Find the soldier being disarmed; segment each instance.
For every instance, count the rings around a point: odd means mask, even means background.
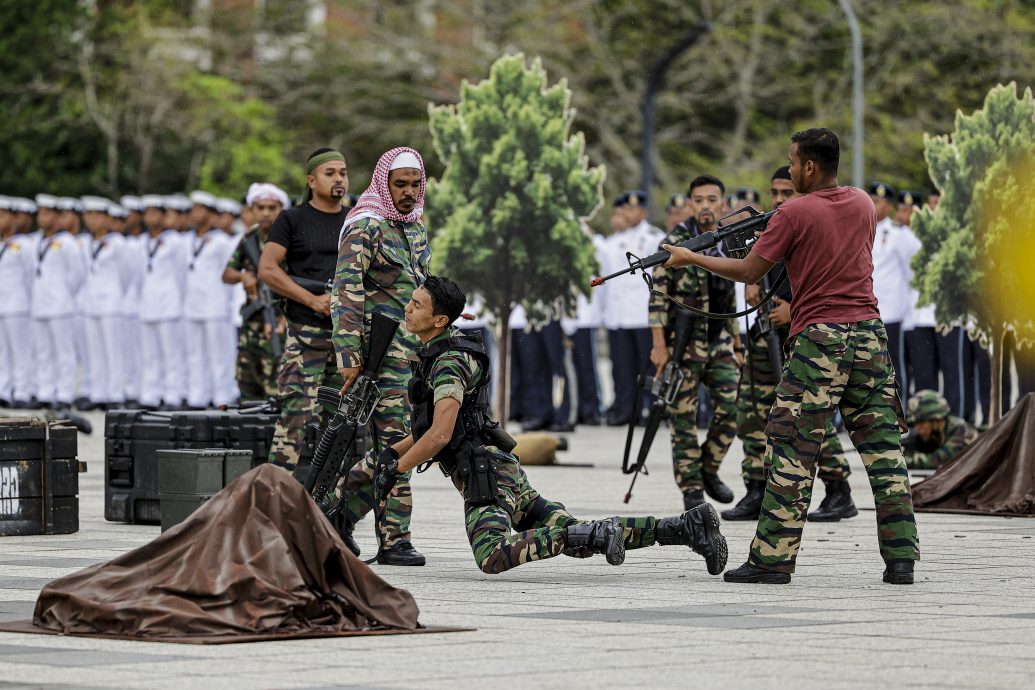
[[[740,364],[735,356],[740,336],[731,319],[708,319],[696,316],[690,318],[690,341],[679,363],[686,375],[671,407],[672,427],[671,444],[674,476],[687,510],[705,502],[704,493],[723,504],[733,501],[733,492],[719,478],[718,469],[735,436],[737,390]],[[733,311],[732,282],[698,269],[676,271],[660,266],[654,269],[655,293],[651,294],[649,304],[649,321],[653,343],[650,358],[659,376],[672,356],[677,313],[681,308],[668,297],[703,311],[728,314]],[[710,175],[700,175],[690,182],[688,194],[692,217],[676,226],[663,240],[664,244],[679,243],[703,232],[712,231],[723,209],[724,186],[720,180]],[[698,443],[696,427],[699,387],[703,382],[716,409],[703,447]]]
[[[274,222],[259,260],[259,279],[268,285],[272,291],[286,298],[287,333],[278,376],[278,390],[282,405],[281,414],[275,428],[269,461],[292,470],[298,463],[305,437],[306,424],[317,412],[317,392],[320,385],[341,387],[331,336],[330,293],[325,291],[318,295],[296,283],[292,276],[324,285],[333,278],[339,232],[347,214],[341,200],[348,194],[348,170],[343,154],[330,148],[321,148],[311,153],[306,162],[306,187],[301,204],[281,213]]]
[[[400,146],[381,155],[369,185],[350,212],[340,234],[332,306],[334,326],[333,340],[346,390],[361,372],[370,339],[371,318],[375,310],[400,321],[409,298],[428,274],[431,252],[427,232],[422,221],[426,178],[423,161],[416,150]],[[374,449],[381,450],[404,439],[408,433],[408,406],[407,387],[411,377],[409,361],[417,346],[417,338],[400,330],[395,336],[378,374],[378,385],[381,395],[372,417]],[[424,566],[426,558],[413,548],[409,535],[413,501],[407,473],[388,499],[384,519],[376,527],[381,547],[377,556],[378,563],[405,566]],[[339,530],[352,551],[359,552],[350,532],[358,520],[372,508],[373,453],[354,466],[343,482],[344,490],[355,498],[340,515]]]
[[[724,575],[728,582],[789,583],[805,524],[817,462],[829,420],[837,406],[866,469],[875,501],[880,553],[885,565],[884,582],[911,585],[919,548],[908,476],[900,444],[900,431],[905,430],[885,331],[873,292],[872,248],[876,223],[875,206],[863,191],[838,184],[839,141],[829,129],[811,129],[793,134],[788,156],[792,183],[802,197],[785,202],[776,212],[759,240],[744,259],[707,256],[669,245],[669,267],[695,265],[740,282],[755,283],[781,259],[786,263],[794,298],[791,304],[791,356],[787,359],[768,423],[767,463],[771,466],[756,531],[746,564]]]
[[[378,454],[374,484],[375,500],[385,495],[403,475],[425,462],[434,461],[464,497],[465,525],[476,562],[482,571],[494,575],[523,564],[564,554],[581,558],[601,553],[612,566],[623,563],[626,550],[656,545],[685,545],[704,557],[709,574],[716,575],[726,566],[727,548],[714,507],[705,504],[676,517],[612,517],[594,521],[578,520],[561,504],[541,496],[530,484],[516,456],[510,453],[514,442],[489,418],[486,390],[489,377],[489,360],[478,338],[463,335],[449,326],[461,315],[466,295],[452,280],[430,275],[421,287],[415,290],[405,310],[404,328],[421,343],[411,388],[411,433]]]

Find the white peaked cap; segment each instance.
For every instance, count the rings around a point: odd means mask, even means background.
[[[128,211],[140,212],[143,211],[143,206],[140,198],[136,196],[128,195],[120,197],[119,204]]]
[[[198,190],[200,191],[195,191],[190,194],[190,200],[194,206],[194,204],[201,205],[213,210],[217,209],[217,200],[215,196],[207,192]]]
[[[240,204],[233,199],[225,198],[217,198],[215,201],[215,209],[220,213],[229,213],[233,215],[240,215],[241,209]]]
[[[60,210],[80,212],[82,211],[82,205],[78,199],[71,197],[59,197],[57,200],[57,208]]]
[[[166,197],[155,194],[147,194],[140,197],[142,209],[154,208],[157,209],[166,209]]]
[[[58,197],[48,194],[37,194],[35,198],[35,202],[39,208],[46,208],[54,210],[59,210]]]
[[[108,213],[110,207],[112,203],[111,201],[105,198],[96,196],[85,196],[80,199],[83,211],[86,212],[97,212]]]
[[[128,210],[118,204],[112,203],[108,207],[107,214],[114,218],[119,218],[123,219],[128,218]]]

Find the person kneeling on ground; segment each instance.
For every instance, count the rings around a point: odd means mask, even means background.
[[[964,420],[951,415],[947,401],[935,390],[920,390],[908,402],[908,423],[911,430],[901,439],[906,465],[911,470],[936,469],[958,455],[977,438],[977,431]]]
[[[434,460],[465,497],[466,527],[476,561],[483,572],[495,575],[521,564],[563,554],[582,558],[602,553],[612,566],[623,563],[626,550],[658,544],[687,546],[705,558],[709,574],[721,574],[727,561],[727,544],[719,529],[719,519],[715,509],[706,503],[676,517],[612,517],[595,521],[576,520],[561,504],[542,497],[532,488],[518,458],[508,451],[514,447],[511,439],[487,414],[488,357],[477,336],[465,336],[449,325],[461,315],[466,297],[457,284],[447,278],[431,276],[414,293],[405,310],[404,326],[423,343],[409,391],[412,408],[411,435],[380,453],[374,483],[375,501],[387,495],[400,474]]]

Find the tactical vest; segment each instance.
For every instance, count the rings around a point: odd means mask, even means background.
[[[485,445],[491,441],[485,438],[484,432],[491,427],[498,427],[488,415],[488,389],[490,365],[489,358],[481,341],[481,333],[459,334],[440,341],[418,352],[418,361],[412,364],[413,375],[407,386],[411,405],[411,432],[414,442],[418,440],[432,427],[434,411],[434,392],[426,380],[439,356],[445,353],[458,351],[470,354],[477,360],[485,375],[472,395],[465,394],[449,444],[431,460],[441,462],[444,471],[454,462],[454,454],[465,440],[470,440],[476,446]]]

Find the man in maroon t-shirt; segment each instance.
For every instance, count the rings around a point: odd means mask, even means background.
[[[726,582],[789,583],[799,548],[826,423],[839,406],[848,432],[867,470],[876,505],[880,551],[885,563],[884,582],[911,585],[919,548],[908,477],[900,445],[900,433],[905,430],[886,334],[873,292],[871,251],[875,232],[875,208],[864,191],[838,185],[839,141],[828,129],[810,129],[793,135],[788,155],[793,185],[803,196],[782,204],[749,254],[743,259],[705,256],[680,247],[662,246],[673,254],[665,266],[697,265],[724,277],[747,283],[757,282],[777,261],[784,260],[793,291],[789,345],[793,354],[787,359],[767,427],[767,464],[770,470],[756,533],[746,564],[724,575]]]

